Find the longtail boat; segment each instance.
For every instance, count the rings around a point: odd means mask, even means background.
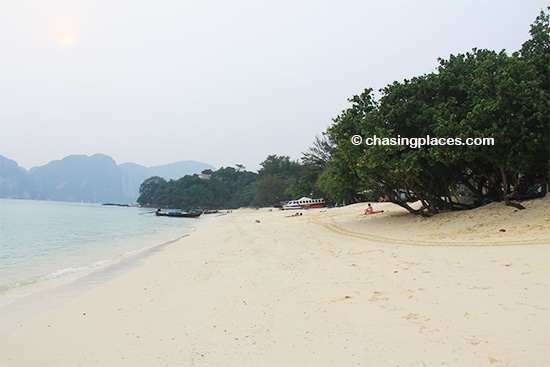
[[[195,212],[172,211],[163,211],[159,209],[155,212],[156,216],[178,217],[189,218],[198,218],[202,213],[201,211]]]

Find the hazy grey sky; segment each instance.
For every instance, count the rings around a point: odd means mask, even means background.
[[[240,164],[254,171],[269,154],[287,155],[296,160],[348,104],[346,100],[369,86],[377,90],[396,80],[400,81],[434,71],[438,58],[469,51],[475,47],[514,52],[529,38],[529,29],[539,12],[547,6],[547,0],[432,0],[333,0],[329,1],[299,0],[149,0],[0,0],[0,153],[14,160],[27,169],[72,154],[104,153],[113,157],[118,163],[133,162],[148,166],[184,160],[199,160],[218,167]]]

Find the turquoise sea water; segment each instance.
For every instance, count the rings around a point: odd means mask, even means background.
[[[105,265],[189,234],[206,219],[156,217],[151,209],[109,206],[95,204],[18,200],[0,199],[0,292],[30,284]]]

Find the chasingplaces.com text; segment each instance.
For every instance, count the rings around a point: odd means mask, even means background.
[[[351,138],[351,143],[357,146],[363,144],[369,146],[375,145],[394,146],[398,145],[403,146],[408,146],[413,149],[420,148],[424,146],[440,146],[444,145],[457,146],[490,146],[494,145],[494,138],[450,138],[432,137],[428,135],[424,137],[410,138],[406,138],[399,135],[396,137],[386,138],[382,138],[375,135],[363,138],[361,135],[353,135]]]

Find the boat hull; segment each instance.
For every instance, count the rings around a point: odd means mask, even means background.
[[[156,214],[156,216],[177,217],[182,218],[197,218],[203,213],[201,212],[186,213],[182,212],[162,212],[158,211],[154,214]]]

